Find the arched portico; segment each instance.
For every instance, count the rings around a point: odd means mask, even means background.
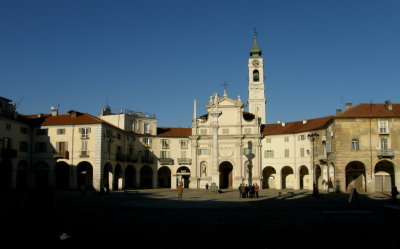
[[[262,173],[263,177],[262,188],[265,189],[275,189],[276,187],[275,178],[276,180],[276,171],[273,167],[269,166],[268,166],[264,168]]]
[[[79,190],[82,186],[86,186],[87,191],[88,190],[92,190],[94,189],[93,184],[93,169],[92,165],[88,162],[86,161],[82,161],[84,162],[80,162],[77,166],[77,187]]]
[[[2,159],[4,160],[0,161],[0,189],[8,189],[12,187],[12,172],[13,168],[11,160],[7,159]]]
[[[293,170],[290,166],[286,166],[282,168],[281,173],[282,185],[282,189],[293,189],[294,187],[294,174]]]
[[[57,162],[55,166],[55,179],[56,189],[61,190],[65,190],[69,189],[70,175],[70,169],[69,165],[65,162],[61,161],[62,162]]]
[[[219,166],[220,179],[220,189],[223,189],[232,188],[233,184],[233,176],[232,178],[233,167],[231,163],[227,161],[223,161]]]
[[[303,165],[304,166],[300,166],[299,173],[299,188],[302,189],[309,189],[310,183],[310,178],[309,171],[307,167]]]
[[[171,188],[171,170],[166,166],[164,166],[160,168],[157,173],[158,177],[157,176],[158,182],[158,188]]]
[[[105,190],[105,191],[109,191],[111,190],[110,186],[112,186],[113,178],[113,174],[112,165],[110,163],[106,163],[104,166],[103,171],[103,184],[102,188],[106,189]]]
[[[117,164],[114,171],[113,178],[112,190],[117,191],[121,189],[122,189],[122,170],[120,165],[118,164]]]
[[[349,163],[348,163],[346,167],[345,166],[346,187],[346,191],[351,191],[352,188],[356,188],[358,192],[362,191],[366,191],[366,184],[365,182],[366,178],[366,174],[365,167],[363,163],[358,161],[353,161]]]
[[[23,190],[27,188],[28,184],[28,164],[25,160],[21,160],[18,164],[17,167],[16,184],[16,188],[20,190]]]
[[[153,170],[150,166],[146,165],[145,165],[141,167],[140,172],[140,188],[153,188]]]
[[[129,165],[126,167],[125,174],[125,189],[132,189],[136,188],[136,170],[134,166],[133,165]]]
[[[378,162],[375,166],[374,170],[375,186],[375,191],[391,191],[392,186],[396,185],[395,184],[395,173],[394,166],[392,162],[387,160],[383,160]]]
[[[49,186],[49,167],[46,162],[42,161],[38,162],[34,165],[34,186],[37,188],[48,188]]]

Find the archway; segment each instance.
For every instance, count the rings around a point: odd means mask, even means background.
[[[17,167],[16,184],[16,188],[19,190],[24,190],[27,188],[28,184],[28,163],[25,161],[23,160],[18,163]]]
[[[8,189],[12,187],[12,163],[9,159],[5,159],[0,162],[0,188],[1,190],[5,189]]]
[[[303,165],[303,166],[300,167],[299,174],[299,188],[302,189],[308,189],[308,188],[304,186],[310,186],[309,171],[307,167]]]
[[[318,189],[321,190],[323,189],[323,179],[321,167],[318,165],[316,165],[315,168],[315,174],[314,179]]]
[[[282,179],[282,189],[293,189],[294,187],[294,174],[293,169],[289,166],[284,166],[281,171]]]
[[[56,189],[61,190],[67,190],[69,187],[70,177],[69,179],[70,173],[70,169],[69,165],[65,162],[57,162],[55,166],[55,179]]]
[[[392,162],[385,160],[378,162],[375,166],[375,176],[374,174],[375,180],[375,191],[391,191],[392,186],[396,185],[395,184],[394,177],[394,166]]]
[[[106,163],[104,166],[103,171],[103,186],[105,189],[105,191],[109,191],[111,190],[110,186],[112,186],[113,178],[113,174],[112,165],[110,163]]]
[[[89,190],[93,190],[93,169],[92,165],[88,162],[86,161],[82,161],[84,162],[80,162],[77,166],[77,186],[79,190],[81,186],[86,186],[86,189]]]
[[[189,168],[185,166],[181,166],[183,167],[178,168],[177,173],[176,175],[181,177],[181,179],[183,182],[184,189],[185,188],[189,188],[190,182],[190,177],[191,173]],[[178,176],[177,179],[176,185],[178,185]]]
[[[275,179],[276,171],[273,167],[269,166],[268,166],[263,169],[263,179],[262,188],[265,189],[275,189],[276,187]]]
[[[112,189],[115,191],[120,190],[122,186],[122,170],[120,165],[118,163],[115,167],[114,174]]]
[[[125,171],[125,189],[132,189],[136,188],[136,171],[134,166],[130,165],[128,165]]]
[[[37,188],[48,188],[49,186],[49,169],[48,164],[42,161],[37,163],[36,163],[34,167],[34,186]]]
[[[233,167],[231,163],[226,161],[225,161],[221,163],[219,167],[220,179],[220,189],[232,188],[233,179],[232,174]]]
[[[365,183],[366,175],[364,164],[358,161],[353,161],[355,162],[351,162],[346,166],[345,170],[346,184],[346,190],[349,191],[353,188],[356,188],[358,192],[365,191]]]
[[[157,173],[158,173],[158,188],[171,188],[171,170],[166,166],[164,166],[160,168]]]
[[[140,187],[143,188],[152,188],[153,186],[153,171],[151,167],[147,165],[144,165],[140,170]]]

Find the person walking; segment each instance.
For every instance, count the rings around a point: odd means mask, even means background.
[[[242,199],[243,198],[245,198],[245,187],[243,183],[242,183],[240,187],[240,191]]]
[[[182,200],[183,192],[183,184],[184,183],[180,182],[179,181],[177,189],[178,195],[178,200]]]
[[[245,198],[248,198],[249,196],[249,187],[246,183],[245,188]]]
[[[393,186],[391,192],[392,199],[393,203],[397,203],[397,195],[399,195],[399,193],[396,186]]]
[[[205,186],[207,192],[208,192],[209,186],[207,182]]]
[[[254,188],[255,198],[258,198],[259,196],[259,185],[256,183]]]

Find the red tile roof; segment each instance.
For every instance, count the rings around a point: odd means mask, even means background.
[[[380,117],[384,118],[395,117],[400,117],[400,104],[392,104],[392,110],[388,110],[385,106],[385,104],[366,104],[364,103],[350,108],[346,110],[339,114],[335,114],[335,118],[373,118]]]
[[[158,127],[157,130],[157,136],[162,137],[188,137],[192,135],[192,128],[188,128],[172,127]]]
[[[332,116],[329,116],[320,118],[313,119],[309,119],[304,125],[303,122],[304,121],[288,122],[284,124],[284,127],[282,123],[272,124],[266,124],[262,125],[261,130],[262,135],[271,135],[288,134],[312,131],[320,128],[327,124],[331,119],[332,121]]]

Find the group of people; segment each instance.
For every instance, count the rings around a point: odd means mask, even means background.
[[[260,189],[258,184],[257,183],[250,185],[242,183],[239,187],[238,190],[239,190],[240,198],[258,198],[259,196],[259,189]]]

